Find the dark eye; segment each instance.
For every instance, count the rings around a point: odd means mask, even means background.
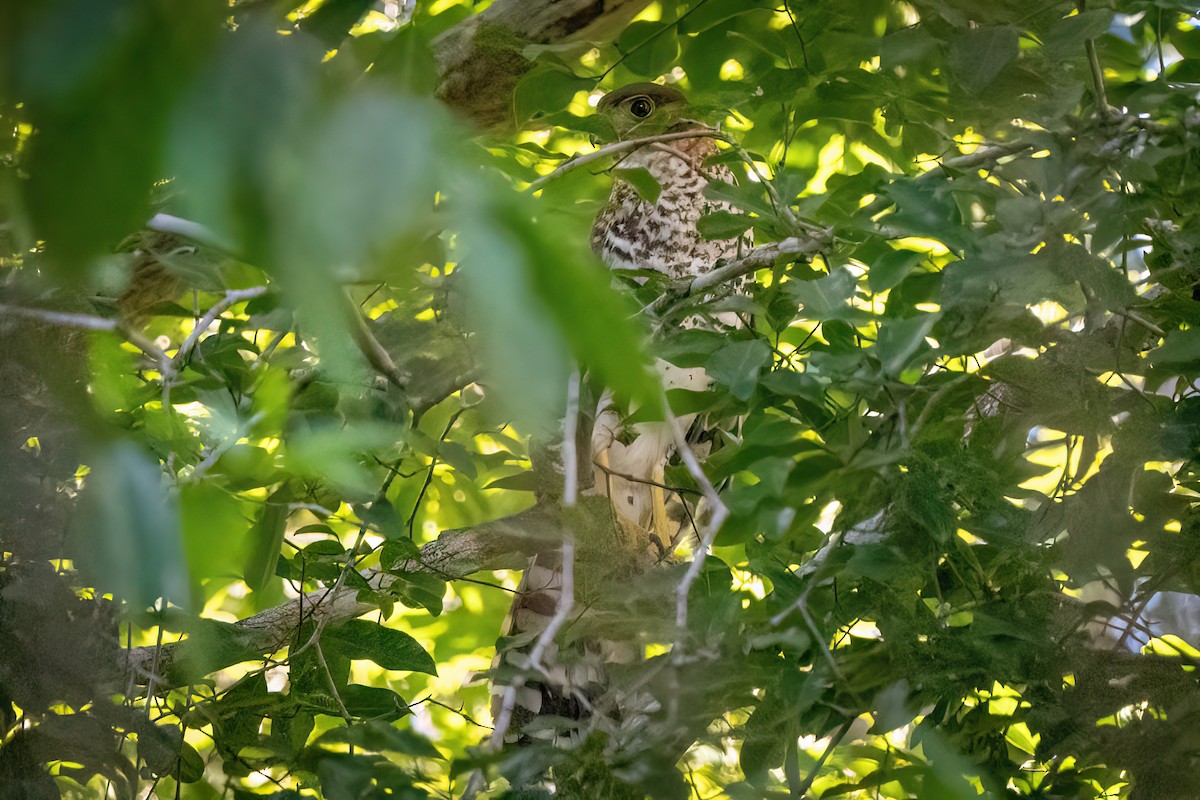
[[[652,112],[654,108],[652,101],[645,97],[639,97],[632,100],[629,107],[630,111],[635,117],[642,118],[648,117]]]

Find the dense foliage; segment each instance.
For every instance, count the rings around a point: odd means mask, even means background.
[[[1103,3],[936,0],[660,0],[608,38],[528,45],[509,29],[480,25],[481,59],[524,62],[509,129],[480,133],[437,98],[434,40],[488,3],[333,0],[294,3],[61,0],[0,6],[0,115],[11,135],[0,144],[0,491],[0,783],[9,797],[460,797],[474,768],[489,776],[491,797],[549,768],[597,796],[708,797],[1167,797],[1195,795],[1200,752],[1196,633],[1150,620],[1163,598],[1200,594],[1200,324],[1200,26],[1184,0],[1113,0]],[[708,392],[671,392],[674,410],[739,420],[703,465],[730,512],[690,594],[686,632],[673,630],[674,595],[688,558],[609,587],[600,624],[651,644],[638,676],[659,700],[636,748],[489,748],[487,670],[518,573],[421,569],[443,531],[488,537],[505,517],[509,567],[561,530],[561,479],[536,451],[559,425],[574,363],[643,418],[655,416],[658,383],[647,353],[712,375]],[[658,280],[616,287],[587,248],[589,223],[608,192],[610,157],[528,186],[603,135],[589,106],[607,88],[666,76],[733,144],[723,154],[740,184],[711,189],[743,212],[708,217],[706,235],[815,242],[816,253],[783,255],[760,269],[750,297],[690,293]],[[679,327],[692,304],[717,302],[754,316],[753,328],[722,334]],[[363,603],[349,622],[299,610],[297,593],[337,591]],[[585,502],[571,513],[582,540],[604,509]],[[676,462],[667,483],[695,492],[695,478]],[[647,175],[624,175],[651,196]]]

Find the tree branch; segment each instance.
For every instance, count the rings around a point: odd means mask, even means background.
[[[143,686],[152,677],[157,688],[166,689],[192,682],[232,664],[259,659],[289,644],[299,621],[336,625],[378,609],[377,605],[359,600],[356,588],[343,587],[335,591],[324,589],[309,592],[296,599],[261,612],[225,628],[217,647],[210,636],[197,636],[162,646],[136,647],[123,652],[120,658],[120,686],[130,679]],[[422,546],[420,558],[408,561],[393,571],[434,574],[451,581],[482,570],[523,568],[531,555],[561,540],[561,522],[556,512],[539,505],[517,514],[469,528],[444,531],[437,540]],[[395,575],[370,569],[363,576],[376,590],[385,591],[398,579]]]
[[[203,334],[220,315],[233,305],[264,295],[270,290],[266,285],[245,289],[225,291],[225,296],[211,307],[197,322],[193,329],[181,344],[172,361],[172,365],[177,369],[185,362]]]
[[[650,144],[697,138],[713,138],[727,141],[716,129],[699,128],[690,130],[659,134],[611,143],[603,146],[591,152],[575,157],[557,167],[551,172],[533,181],[524,191],[533,193],[543,188],[547,184],[569,171],[614,154],[620,153]]]
[[[635,15],[649,4],[649,0],[496,0],[485,10],[468,18],[436,38],[432,45],[439,72],[438,96],[448,105],[469,117],[483,128],[501,130],[514,128],[512,100],[514,87],[534,63],[528,46],[561,43],[565,41],[606,41],[616,36]]]
[[[808,255],[819,251],[828,245],[831,235],[827,230],[823,235],[808,237],[790,237],[779,242],[767,244],[754,248],[741,258],[699,275],[695,278],[682,280],[675,285],[676,291],[684,296],[695,294],[717,285],[731,281],[764,268],[771,267],[780,256],[789,255]]]

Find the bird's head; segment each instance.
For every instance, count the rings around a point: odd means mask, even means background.
[[[635,83],[613,90],[602,97],[596,107],[597,113],[605,117],[611,124],[617,141],[632,139],[664,133],[687,121],[689,106],[684,95],[673,87],[650,83]]]

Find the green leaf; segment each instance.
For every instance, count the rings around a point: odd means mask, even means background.
[[[886,374],[890,376],[898,376],[905,369],[912,358],[922,347],[927,347],[925,339],[941,315],[934,312],[900,320],[888,320],[881,326],[876,346],[877,354]]]
[[[959,35],[952,41],[948,60],[956,79],[970,95],[985,90],[1009,64],[1016,60],[1019,50],[1019,34],[1017,28],[1010,26],[992,26],[973,28]]]
[[[1150,352],[1147,358],[1148,362],[1157,367],[1170,367],[1181,370],[1188,370],[1193,369],[1200,364],[1200,328],[1187,328],[1189,329],[1169,332],[1161,345]]]
[[[367,724],[383,724],[382,720],[396,720],[411,713],[407,704],[399,694],[387,688],[349,684],[340,689],[340,696],[348,711],[354,716],[371,718],[372,722]],[[354,743],[364,746],[371,747],[364,741]],[[335,728],[337,732],[347,728]]]
[[[403,604],[411,608],[424,608],[434,616],[441,615],[443,608],[443,600],[446,590],[446,581],[439,576],[415,572],[393,572],[397,579],[389,588],[390,592],[400,599]]]
[[[385,542],[380,551],[380,565],[383,570],[390,571],[410,560],[420,558],[420,549],[412,540],[402,537],[398,537]]]
[[[21,170],[28,176],[12,186],[25,194],[26,208],[39,240],[44,240],[50,267],[62,270],[64,276],[80,277],[88,259],[105,251],[149,218],[149,191],[154,180],[162,178],[163,133],[177,98],[216,37],[221,11],[218,4],[120,0],[94,5],[83,0],[39,4],[27,30],[17,29],[18,39],[3,46],[20,55],[14,83],[5,81],[13,102],[22,103],[37,133],[30,139]],[[6,17],[6,26],[26,15]]]
[[[232,496],[209,483],[185,484],[180,491],[181,530],[191,582],[195,585],[212,578],[238,575],[240,564],[238,555],[251,524],[243,514],[240,503]]]
[[[772,8],[774,4],[768,0],[708,0],[693,7],[692,11],[679,21],[678,29],[680,34],[691,34],[700,33],[732,18],[740,15]]]
[[[498,478],[490,482],[483,487],[485,489],[501,489],[509,491],[536,491],[536,477],[532,471],[523,471],[512,475]]]
[[[867,277],[868,288],[873,292],[882,292],[897,286],[927,254],[917,251],[902,249],[889,251],[871,264]]]
[[[178,510],[163,481],[164,476],[159,464],[132,442],[117,442],[92,454],[77,518],[79,529],[73,538],[78,549],[78,566],[97,589],[111,592],[137,609],[148,607],[162,596],[183,607],[190,606]]]
[[[289,514],[289,504],[294,498],[295,494],[290,482],[285,482],[267,498],[257,520],[251,529],[247,542],[248,551],[243,572],[244,581],[253,590],[262,589],[274,577]]]
[[[333,743],[351,743],[358,747],[378,752],[393,752],[416,757],[440,759],[444,757],[438,749],[426,739],[409,730],[398,728],[392,725],[376,721],[369,721],[349,726],[334,728],[321,735],[316,744]],[[348,688],[366,689],[374,687],[356,687],[352,686]]]
[[[623,55],[623,65],[634,73],[649,78],[657,77],[669,69],[679,53],[679,49],[673,25],[659,21],[639,20],[628,24],[617,40],[616,45]]]
[[[745,214],[736,214],[723,210],[719,210],[702,216],[697,222],[697,228],[704,239],[717,240],[730,239],[741,235],[755,224],[755,219]]]
[[[849,299],[854,296],[856,283],[854,276],[846,269],[839,269],[826,276],[812,281],[793,281],[786,284],[787,291],[802,307],[801,312],[804,318],[818,321],[851,319],[859,314],[847,304]]]
[[[566,108],[578,92],[591,90],[594,84],[591,80],[577,76],[563,66],[551,63],[543,63],[535,67],[520,78],[513,91],[513,104],[515,119],[518,126],[537,116]]]
[[[325,0],[315,11],[304,16],[300,22],[300,29],[313,35],[322,41],[327,47],[336,48],[347,36],[350,30],[372,6],[371,0]]]
[[[391,541],[402,540],[411,544],[407,538],[407,529],[393,505],[385,498],[380,498],[375,500],[364,510],[360,512],[360,517],[371,529]]]
[[[334,647],[346,658],[371,660],[385,669],[421,672],[432,675],[437,675],[436,665],[430,656],[413,637],[401,631],[364,620],[355,619],[336,627],[327,628],[323,634],[323,641]]]
[[[237,443],[227,449],[220,457],[214,466],[214,472],[225,477],[231,489],[238,491],[262,487],[277,482],[280,476],[273,455],[264,448],[242,443]]]
[[[1083,11],[1059,20],[1044,37],[1044,45],[1047,50],[1054,51],[1056,56],[1065,57],[1071,55],[1070,51],[1082,48],[1086,40],[1101,36],[1109,30],[1114,16],[1114,11],[1110,9],[1098,8]]]
[[[629,183],[646,203],[652,204],[656,203],[661,193],[661,185],[649,170],[641,167],[629,168],[622,168],[618,167],[611,170],[613,176]]]
[[[736,398],[744,401],[749,399],[757,386],[759,377],[763,369],[769,365],[771,360],[771,352],[766,343],[758,339],[735,342],[715,352],[706,362],[706,371],[711,378],[729,387],[731,394]]]

